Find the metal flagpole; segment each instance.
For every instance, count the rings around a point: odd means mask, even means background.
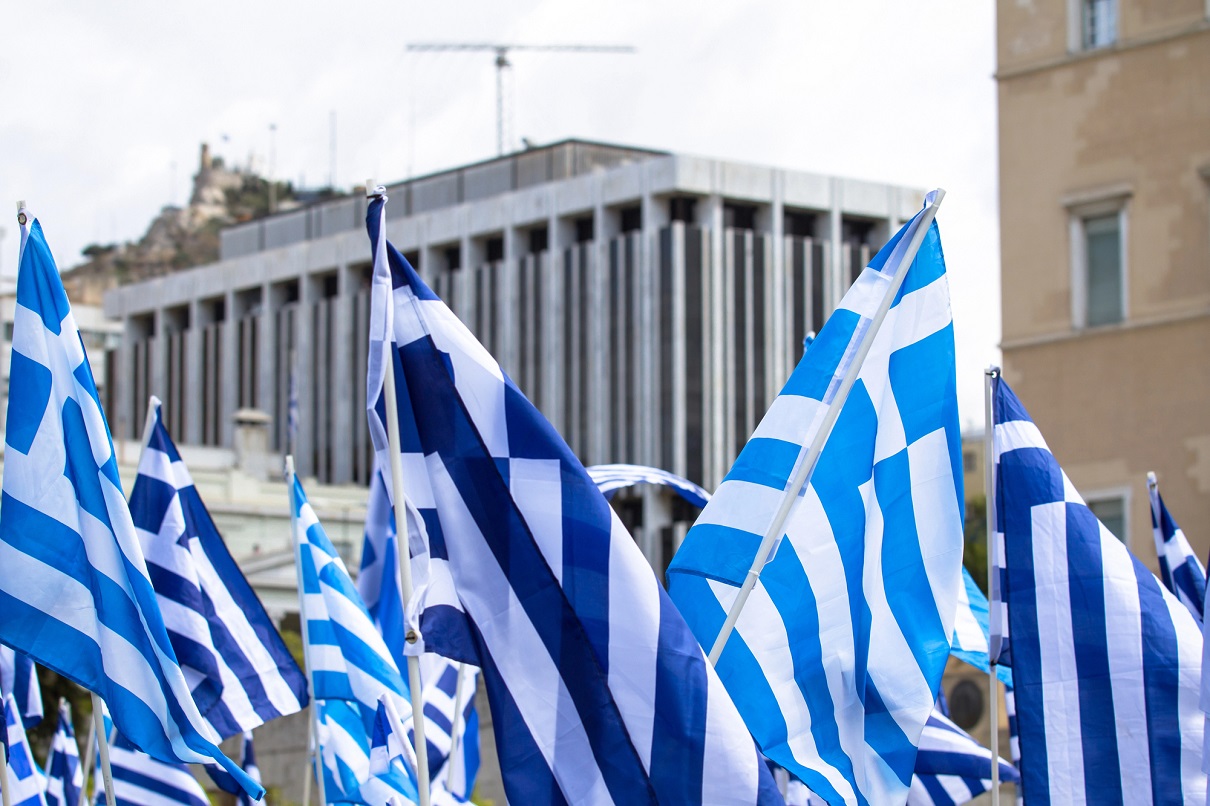
[[[100,697],[94,692],[90,692],[93,711],[93,725],[97,738],[98,750],[101,764],[103,785],[106,796],[107,806],[116,806],[116,799],[114,793],[109,754],[109,741],[107,733],[104,728],[103,706]]]
[[[985,423],[984,446],[984,469],[986,524],[986,535],[989,606],[992,601],[991,594],[993,589],[995,562],[995,492],[993,390],[994,383],[1000,372],[999,368],[992,366],[985,371]],[[998,690],[995,658],[989,655],[989,701],[992,797],[993,806],[999,806],[999,757]]]
[[[805,456],[783,494],[781,503],[763,538],[747,575],[708,656],[712,665],[716,664],[777,540],[781,536],[790,511],[801,490],[808,484],[822,450],[855,382],[875,337],[893,302],[945,195],[945,190],[937,189],[932,204],[922,212],[919,224],[901,258],[900,267],[864,335],[820,427]]]
[[[388,348],[385,364],[384,389],[394,515],[396,531],[396,553],[400,576],[402,605],[406,622],[407,610],[413,591],[404,490],[402,472],[401,442],[398,419],[398,403],[396,394],[393,347],[394,333],[383,334]],[[419,664],[419,658],[409,654],[407,658],[407,671],[414,726],[414,746],[417,763],[419,806],[430,806],[430,784],[424,714]],[[381,195],[372,180],[366,180],[367,199]],[[419,637],[409,628],[404,639],[410,644],[415,643]],[[380,233],[380,237],[385,238],[385,233]]]
[[[295,471],[293,455],[286,455],[286,479],[289,493],[291,530],[294,543],[300,614],[300,628],[303,645],[304,664],[311,700],[309,706],[311,713],[309,735],[315,741],[308,741],[308,753],[311,757],[315,775],[320,805],[326,806],[322,757],[319,736],[318,714],[310,655],[309,639],[305,600],[305,589],[302,568],[302,538],[299,532],[295,494]],[[303,803],[309,803],[309,790]],[[309,789],[309,777],[304,786]]]
[[[89,776],[93,774],[93,766],[97,731],[95,721],[90,720],[89,736],[84,758],[85,762],[83,769],[83,781],[86,783]],[[87,786],[82,786],[77,806],[88,806],[88,790]]]
[[[464,676],[467,664],[460,662],[457,669],[457,678],[454,699],[454,715],[451,730],[451,737],[448,766],[446,777],[447,784],[452,781],[458,781],[463,773],[461,757],[459,752],[465,728],[464,709]],[[469,797],[470,793],[466,792],[456,793]]]
[[[312,749],[315,741],[314,726],[314,719],[308,721],[307,750],[308,760],[315,758]],[[303,794],[303,806],[310,806],[310,795],[312,775],[304,775]],[[307,706],[309,709],[313,708],[313,702]],[[320,806],[326,806],[324,803]]]

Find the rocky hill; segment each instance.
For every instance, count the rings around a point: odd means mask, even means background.
[[[201,144],[199,170],[193,178],[193,189],[187,207],[167,206],[153,219],[145,233],[138,241],[119,244],[93,244],[83,250],[85,262],[63,273],[62,279],[72,302],[100,305],[104,292],[116,286],[216,261],[219,254],[219,232],[224,226],[300,206],[302,202],[291,183],[277,182],[271,190],[269,181],[248,168],[227,167],[221,157],[213,156],[207,144]],[[336,195],[329,190],[306,193],[308,200]]]

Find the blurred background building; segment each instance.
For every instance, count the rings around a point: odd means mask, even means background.
[[[998,56],[1003,342],[1004,373],[1028,407],[1053,451],[1102,522],[1148,564],[1156,568],[1145,475],[1155,469],[1167,504],[1204,561],[1210,538],[1210,349],[1210,4],[1200,0],[1035,0],[998,3]]]

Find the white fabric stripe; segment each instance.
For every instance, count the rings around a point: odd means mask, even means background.
[[[558,460],[544,460],[511,458],[509,462],[509,475],[510,493],[549,567],[561,584],[563,573],[562,483],[560,466]]]
[[[1079,737],[1080,725],[1078,719],[1070,716],[1079,714],[1078,670],[1071,635],[1070,591],[1065,574],[1050,574],[1048,569],[1066,569],[1068,565],[1066,545],[1066,505],[1063,501],[1034,506],[1031,515],[1031,527],[1035,581],[1044,587],[1036,599],[1041,678],[1045,686],[1045,706],[1047,762],[1047,779],[1052,797],[1057,797],[1059,802],[1071,799],[1077,803],[1084,803],[1084,769]]]
[[[984,635],[981,627],[973,613],[965,584],[958,586],[958,596],[956,608],[956,616],[953,629],[954,647],[962,650],[987,653],[989,651],[987,639]]]
[[[190,792],[203,801],[208,800],[202,787],[188,770],[166,765],[141,753],[110,747],[111,766],[118,769],[125,769],[142,774],[168,785]],[[117,799],[146,806],[180,806],[180,801],[158,793],[129,781],[122,780],[115,775],[113,783]],[[99,802],[104,803],[103,795]]]
[[[864,318],[872,318],[884,298],[894,276],[868,267],[863,269],[858,278],[844,295],[837,308],[851,311]],[[892,266],[888,261],[887,267]]]
[[[938,614],[945,627],[945,635],[952,635],[959,592],[965,597],[965,582],[962,576],[963,518],[954,492],[956,488],[946,432],[939,429],[918,439],[907,449],[911,480],[911,494],[921,552]]]
[[[818,757],[818,751],[811,728],[812,720],[804,695],[794,676],[794,657],[781,615],[764,586],[758,582],[753,589],[736,625],[738,636],[750,647],[768,682],[787,725],[787,744],[796,759]],[[848,753],[862,744],[861,733],[852,731],[853,722],[842,717],[861,706],[850,686],[846,688],[843,701],[834,699],[842,745]],[[856,793],[840,771],[833,766],[823,767],[822,763],[815,771],[827,779],[848,803],[856,803]],[[709,579],[708,584],[724,610],[729,610],[737,595],[736,588]],[[851,632],[837,636],[838,641],[851,640]],[[835,675],[829,675],[830,687],[834,682]],[[853,766],[859,766],[860,760],[856,759]]]
[[[748,532],[760,538],[769,527],[771,519],[770,513],[776,511],[784,495],[783,489],[776,489],[747,481],[731,479],[723,482],[715,494],[716,498],[729,495],[749,503],[744,509],[730,508],[704,509],[694,525],[716,524]]]
[[[752,435],[753,439],[761,438],[774,439],[799,445],[805,444],[813,434],[817,433],[828,407],[819,401],[808,397],[784,393],[776,396]]]
[[[654,723],[658,705],[655,701],[659,639],[660,598],[657,581],[612,508],[609,562],[609,577],[611,581],[641,580],[645,583],[629,588],[611,584],[609,592],[609,621],[611,625],[626,625],[626,629],[610,629],[608,682],[633,744],[640,756],[644,769],[650,773]]]
[[[994,430],[996,457],[997,465],[1003,455],[1013,450],[1034,448],[1050,451],[1037,426],[1032,421],[1017,420],[1015,421],[1001,422],[996,424]]]
[[[1101,543],[1106,620],[1106,640],[1121,779],[1122,793],[1151,792],[1150,750],[1146,743],[1134,741],[1137,736],[1147,736],[1147,706],[1144,688],[1135,676],[1143,669],[1142,625],[1137,581],[1132,572],[1128,578],[1124,573],[1133,571],[1133,563],[1126,548],[1099,523]],[[1071,602],[1073,611],[1080,602]]]
[[[734,704],[716,674],[710,673],[708,677],[707,706],[703,752],[702,787],[703,797],[720,806],[748,806],[758,801],[759,771],[757,764],[737,764],[736,759],[757,758],[755,747],[749,734],[735,729],[742,721]]]
[[[493,652],[492,657],[507,689],[515,700],[532,738],[550,768],[568,802],[590,804],[612,802],[578,714],[574,708],[557,666],[527,617],[512,588],[493,557],[489,547],[438,455],[429,458],[430,477],[435,497],[444,504],[439,510],[451,563],[460,570],[461,596],[466,610],[479,629],[488,647],[508,647],[506,652]],[[535,699],[543,704],[533,705],[525,701]]]

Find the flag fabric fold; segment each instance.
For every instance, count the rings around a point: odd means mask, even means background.
[[[307,701],[306,680],[260,601],[231,556],[197,490],[184,463],[163,422],[160,401],[153,397],[149,406],[149,421],[138,471],[130,496],[130,509],[168,634],[199,709],[221,738],[241,734],[272,719],[299,711]]]
[[[0,717],[5,727],[4,742],[7,761],[7,780],[0,781],[0,789],[5,789],[12,806],[46,806],[44,795],[45,783],[38,769],[29,745],[16,701],[11,693],[6,693],[1,700]]]
[[[0,591],[0,641],[101,696],[117,716],[118,729],[139,747],[158,758],[179,762],[216,762],[228,768],[255,798],[264,794],[216,747],[219,737],[199,713],[167,634],[118,473],[117,460],[82,341],[40,224],[23,227],[14,322],[0,524]]]
[[[39,724],[45,716],[36,666],[29,657],[6,646],[0,646],[0,697],[7,693],[13,693],[24,727],[28,730]]]
[[[47,780],[45,796],[47,806],[78,806],[80,794],[84,786],[83,771],[70,715],[64,702],[59,708],[57,729],[52,740],[47,767]]]
[[[782,801],[738,714],[675,607],[579,461],[489,355],[384,237],[384,196],[370,203],[366,219],[374,255],[368,396],[373,443],[382,467],[389,467],[384,388],[387,361],[393,362],[399,410],[404,490],[424,518],[432,564],[431,588],[420,622],[428,650],[481,667],[491,704],[506,793],[513,803],[776,803]]]
[[[993,625],[1012,663],[1022,785],[1027,803],[1202,803],[1206,798],[1206,774],[1202,771],[1204,718],[1198,707],[1203,640],[1199,626],[1188,609],[1096,519],[1051,453],[1041,433],[1006,382],[996,378],[993,393],[996,482],[996,560],[1000,583],[991,610],[1005,613],[1008,621]]]
[[[360,715],[355,705],[343,700],[327,700],[319,704],[321,717],[319,733],[326,797],[329,803],[353,803],[371,806],[385,806],[397,799],[409,804],[417,801],[416,782],[400,767],[376,773],[372,769],[372,741],[362,725]]]
[[[639,484],[651,484],[669,487],[689,503],[698,508],[703,508],[711,497],[705,489],[689,480],[658,468],[629,464],[607,464],[591,466],[586,468],[589,475],[606,498],[611,498],[615,491]]]
[[[856,280],[797,366],[684,541],[668,571],[670,591],[702,645],[712,646],[786,494],[786,489],[836,401],[837,392],[896,277],[906,272],[823,448],[810,481],[794,501],[783,530],[718,661],[718,671],[764,753],[830,803],[904,803],[911,781],[917,742],[932,710],[952,641],[961,581],[963,506],[961,442],[957,410],[953,329],[944,259],[937,223],[930,223],[910,266],[905,254],[936,198],[930,194],[925,208],[893,237]]]
[[[1160,494],[1154,474],[1149,474],[1148,485],[1151,518],[1161,579],[1166,587],[1188,608],[1198,622],[1202,621],[1205,603],[1206,571],[1199,559],[1194,553],[1183,532],[1169,513]]]
[[[915,772],[907,802],[911,806],[958,806],[989,790],[991,786],[991,752],[977,743],[974,739],[939,711],[934,711],[922,732],[915,764]],[[998,760],[1000,781],[1015,783],[1019,776],[1012,764],[1002,758]]]

